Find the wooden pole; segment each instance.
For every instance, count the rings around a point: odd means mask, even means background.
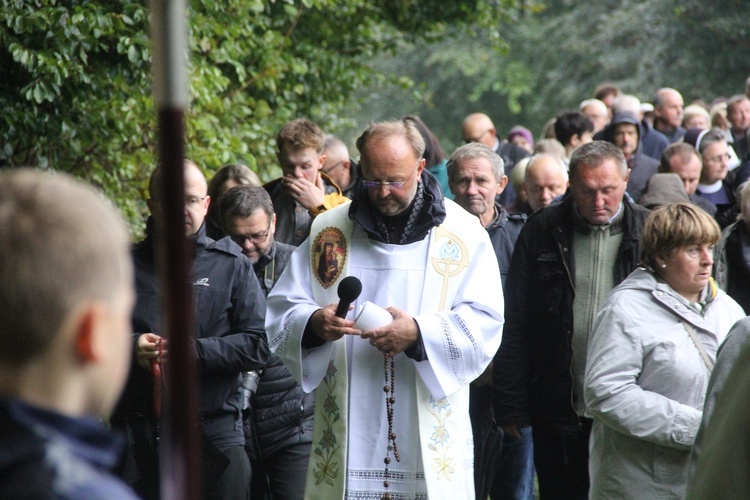
[[[160,256],[164,322],[169,354],[166,371],[167,390],[161,428],[160,447],[161,497],[165,499],[197,499],[201,498],[200,441],[197,398],[198,386],[195,363],[190,352],[194,326],[190,279],[192,272],[192,253],[185,234],[184,153],[184,111],[188,104],[187,65],[187,13],[185,0],[152,0],[153,89],[155,104],[158,110],[159,160],[163,175],[161,198],[163,217],[159,227],[161,235]]]

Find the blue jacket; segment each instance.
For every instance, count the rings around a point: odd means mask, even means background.
[[[137,499],[135,493],[120,480],[110,473],[117,461],[122,442],[94,418],[73,418],[31,406],[18,400],[0,400],[0,498],[19,498],[94,499]]]

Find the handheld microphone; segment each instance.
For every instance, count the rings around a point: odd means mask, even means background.
[[[340,300],[336,309],[335,315],[341,318],[345,318],[348,312],[350,306],[359,296],[362,290],[362,282],[356,277],[352,276],[348,276],[340,282],[337,290],[338,296]]]

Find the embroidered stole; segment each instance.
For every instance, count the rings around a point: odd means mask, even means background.
[[[471,439],[470,427],[458,416],[453,416],[452,404],[468,409],[468,388],[436,401],[430,393],[421,376],[416,376],[416,382],[420,439],[423,466],[429,498],[464,498],[466,494],[465,478],[473,481],[473,475],[462,471],[473,458],[473,453],[467,457],[463,452],[466,448],[466,440]],[[428,253],[428,263],[421,303],[420,312],[440,312],[449,307],[463,280],[464,272],[470,261],[468,249],[462,240],[442,226],[433,229],[430,236],[430,247]],[[434,292],[429,291],[440,290],[439,300]],[[468,435],[460,429],[469,429]],[[458,472],[459,480],[453,475]]]
[[[312,450],[306,478],[305,499],[312,500],[344,499],[347,475],[348,405],[348,373],[345,338],[333,343],[333,351],[324,379],[316,389],[314,426]],[[456,443],[456,436],[472,438],[459,428],[468,426],[452,417],[451,402],[468,408],[468,389],[438,401],[432,397],[421,377],[416,376],[420,440],[424,472],[430,498],[464,498],[467,486],[453,476],[454,472],[473,458],[462,452],[466,443]],[[337,285],[347,274],[353,228],[353,223],[348,217],[349,204],[345,204],[327,211],[315,218],[311,230],[310,243],[312,291],[316,302],[322,306],[338,302]],[[467,247],[458,237],[443,226],[432,228],[429,238],[428,263],[419,313],[429,311],[438,312],[446,309],[459,289],[470,260]],[[336,264],[327,265],[336,251]],[[468,476],[473,481],[471,474],[461,474],[462,480]]]
[[[344,499],[346,480],[348,401],[348,374],[345,338],[333,343],[333,352],[323,380],[316,389],[313,441],[306,479],[305,499],[314,500]],[[321,307],[338,301],[338,283],[347,275],[353,223],[348,217],[349,202],[317,216],[313,221],[310,234],[311,280],[314,299]]]

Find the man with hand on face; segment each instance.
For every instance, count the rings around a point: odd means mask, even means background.
[[[316,390],[313,460],[309,464],[305,498],[474,498],[472,431],[469,418],[469,383],[485,370],[500,343],[503,303],[500,275],[489,237],[476,218],[443,196],[435,177],[425,170],[424,140],[412,123],[399,121],[372,124],[356,142],[361,155],[362,179],[352,202],[322,213],[314,221],[309,240],[295,251],[287,268],[268,297],[267,330],[271,345],[306,391]],[[359,279],[363,289],[352,305],[355,312],[367,301],[366,312],[373,304],[382,308],[378,324],[361,329],[354,320],[336,316],[338,284],[349,275]],[[318,260],[328,241],[336,247],[339,273],[331,279],[317,272]]]
[[[504,284],[509,268],[514,246],[526,219],[524,214],[509,215],[498,200],[498,196],[503,190],[509,179],[504,175],[503,160],[483,144],[471,143],[460,147],[452,154],[447,166],[451,191],[455,194],[454,201],[470,213],[477,216],[490,237]],[[493,406],[492,364],[482,376],[471,384],[471,402],[470,411],[475,447],[475,481],[477,485],[484,485],[483,491],[477,490],[477,499],[486,499],[488,494],[493,498],[528,498],[532,495],[534,479],[532,438],[530,428],[525,429],[520,437],[506,435],[496,442],[488,438],[497,426],[495,422]],[[491,463],[491,456],[498,456],[496,463]]]
[[[243,400],[241,390],[241,372],[261,369],[270,357],[264,330],[265,300],[250,263],[229,238],[215,241],[206,236],[204,222],[210,201],[205,177],[195,163],[186,160],[184,167],[185,233],[193,249],[192,288],[195,328],[192,346],[198,368],[200,384],[200,425],[203,431],[204,449],[202,460],[205,498],[247,499],[251,474],[242,425]],[[147,222],[147,238],[133,247],[137,301],[132,317],[135,344],[133,362],[127,388],[113,420],[114,425],[130,427],[134,440],[132,452],[137,471],[124,471],[138,492],[146,498],[159,498],[158,450],[156,446],[158,417],[154,408],[152,363],[165,357],[168,346],[162,336],[161,296],[156,258],[157,226],[164,223],[160,198],[164,170],[157,166],[150,179],[148,205],[153,215]]]
[[[129,236],[123,219],[101,194],[59,171],[52,175],[25,169],[10,169],[0,174],[0,291],[0,441],[0,498],[111,499],[134,499],[139,497],[111,473],[125,440],[112,434],[99,420],[108,418],[126,380],[131,350],[129,317],[134,301],[132,265],[128,256]]]
[[[303,118],[286,123],[277,136],[277,157],[282,169],[283,176],[265,185],[272,199],[277,220],[276,240],[285,243],[297,246],[301,244],[309,234],[311,220],[319,214],[349,200],[342,193],[341,188],[326,174],[321,171],[327,156],[323,153],[324,143],[324,134],[316,123]]]
[[[622,151],[611,143],[596,141],[578,147],[573,153],[570,163],[570,192],[561,201],[531,215],[519,236],[513,255],[507,281],[507,320],[493,373],[497,398],[495,410],[498,422],[507,434],[517,437],[526,426],[532,426],[534,459],[542,499],[586,499],[588,495],[588,443],[592,420],[584,416],[583,381],[588,337],[594,318],[610,290],[635,269],[639,258],[639,241],[642,225],[649,211],[630,202],[624,195],[628,178],[628,168]]]

